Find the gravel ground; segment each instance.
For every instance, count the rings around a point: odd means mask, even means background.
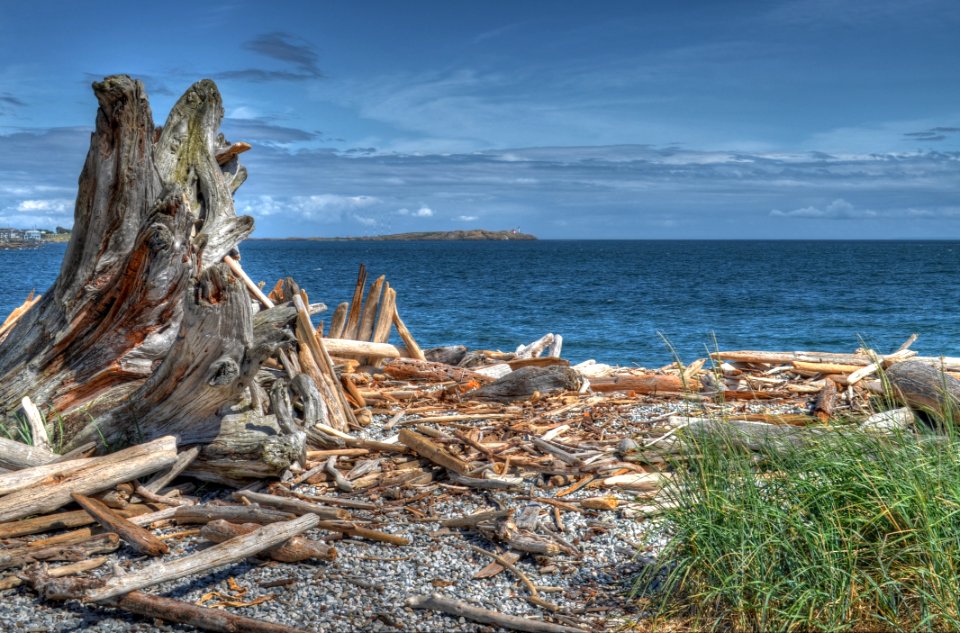
[[[241,600],[248,601],[267,595],[272,598],[252,607],[229,607],[230,612],[320,632],[375,631],[492,631],[496,629],[438,613],[412,610],[403,605],[408,596],[433,592],[512,615],[543,617],[544,610],[525,601],[527,590],[508,570],[490,579],[473,580],[472,575],[492,561],[466,547],[468,542],[494,552],[500,549],[474,532],[442,528],[436,523],[416,522],[411,514],[399,511],[378,529],[411,537],[412,544],[405,547],[345,539],[334,542],[339,554],[335,561],[286,564],[253,560],[198,577],[190,577],[151,588],[146,591],[195,603],[212,590],[235,595],[228,582],[232,578],[244,591]],[[575,621],[594,632],[619,627],[632,612],[627,593],[645,557],[654,554],[662,536],[655,522],[626,519],[617,511],[563,512],[564,538],[584,551],[580,561],[566,554],[538,560],[527,554],[517,565],[537,585],[557,587],[559,591],[541,595],[559,606]],[[52,605],[39,602],[31,590],[20,588],[0,592],[0,631],[131,633],[137,631],[190,631],[191,627],[166,624],[112,610],[71,603]],[[429,511],[448,518],[501,507],[519,507],[531,503],[508,494],[474,492],[461,494],[438,488],[433,495],[440,495]],[[686,403],[664,403],[639,407],[608,421],[610,435],[629,437],[631,430],[651,419],[680,410],[691,413]],[[171,557],[188,554],[206,545],[198,536],[170,539]],[[120,569],[143,566],[145,560],[124,546],[112,558]],[[366,432],[371,438],[380,438],[383,418],[378,417]],[[569,497],[596,496],[597,491],[581,491]],[[92,573],[112,574],[109,564]],[[612,493],[625,501],[633,500],[629,493]],[[179,532],[185,528],[172,526],[159,533]],[[316,532],[314,538],[329,537],[329,533]],[[547,519],[552,508],[544,505]],[[297,489],[310,493],[309,485]]]

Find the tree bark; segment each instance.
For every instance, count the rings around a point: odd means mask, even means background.
[[[224,108],[214,82],[203,79],[189,88],[172,109],[163,127],[156,127],[141,83],[121,74],[93,84],[99,108],[87,158],[80,177],[73,232],[56,283],[0,337],[0,405],[7,427],[15,423],[10,417],[25,396],[64,421],[54,443],[68,449],[97,440],[102,450],[173,434],[181,445],[203,445],[203,451],[190,473],[223,482],[280,473],[303,456],[305,435],[294,420],[280,420],[258,396],[265,379],[268,387],[280,378],[259,370],[265,360],[293,341],[290,325],[297,313],[285,304],[253,314],[236,246],[253,231],[253,219],[236,215],[232,195],[247,176],[236,156],[249,146],[226,141],[218,131]],[[45,460],[22,459],[24,466]]]

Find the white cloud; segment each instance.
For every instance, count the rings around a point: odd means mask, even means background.
[[[524,230],[546,237],[674,237],[817,236],[826,222],[860,222],[858,237],[882,238],[906,235],[911,238],[955,234],[957,216],[946,209],[957,206],[960,178],[960,152],[917,152],[880,154],[701,151],[691,148],[617,145],[605,147],[506,148],[454,155],[415,156],[410,154],[340,155],[326,151],[261,149],[255,177],[239,194],[238,207],[251,206],[260,234],[282,236],[296,234],[304,217],[323,217],[325,224],[343,223],[337,234],[348,235],[362,228],[350,214],[376,218],[384,232],[415,231],[441,219],[460,226],[477,221],[496,227],[524,226]],[[322,185],[340,196],[317,197],[279,197],[279,193],[296,196],[305,182],[314,182],[318,173],[326,174]],[[434,212],[431,217],[416,217],[421,206]],[[387,183],[387,177],[404,180],[403,188]],[[553,224],[558,218],[570,221],[566,228]],[[899,218],[915,218],[914,223],[892,223]],[[676,226],[662,221],[671,218],[683,218]],[[53,197],[61,194],[37,195],[13,199]],[[600,216],[602,222],[587,219]]]
[[[405,207],[398,210],[397,214],[404,216],[409,216],[421,218],[426,218],[433,217],[434,213],[432,209],[422,204],[421,207],[416,211],[412,211],[408,208]]]
[[[51,199],[24,199],[6,204],[0,208],[0,226],[6,226],[23,229],[38,228],[51,230],[57,226],[70,227],[73,222],[73,200],[58,198]]]
[[[355,221],[365,226],[377,226],[377,220],[373,218],[357,215],[359,214],[353,214],[352,216]]]
[[[332,194],[320,194],[318,195],[285,197],[280,198],[269,195],[261,195],[251,202],[244,202],[239,208],[239,212],[257,217],[275,216],[298,217],[308,220],[321,221],[339,221],[345,212],[370,207],[381,202],[378,197],[365,195],[347,196]]]
[[[0,184],[0,194],[14,196],[31,196],[54,193],[68,193],[76,189],[63,186],[56,186],[37,184],[26,184],[20,185]]]
[[[950,206],[943,206],[923,208],[912,207],[908,208],[895,207],[881,210],[871,209],[861,209],[841,198],[837,198],[824,206],[809,206],[786,211],[775,209],[770,212],[770,216],[792,218],[829,220],[834,219],[848,219],[852,220],[884,218],[923,219],[950,219],[960,216],[960,207]]]
[[[255,119],[260,117],[260,113],[254,109],[248,106],[238,106],[230,111],[226,116],[229,118],[242,119]]]
[[[770,212],[770,216],[781,217],[827,219],[873,218],[878,216],[877,211],[866,209],[856,209],[852,203],[838,197],[823,207],[811,206],[785,211],[775,209]]]
[[[57,226],[61,226],[69,228],[73,225],[73,218],[69,216],[24,214],[19,212],[11,214],[5,213],[0,213],[0,226],[24,229],[32,229],[36,228],[43,229],[52,230]]]
[[[57,199],[29,199],[20,201],[16,207],[16,210],[22,212],[48,212],[63,213],[73,209],[73,200],[59,198]]]

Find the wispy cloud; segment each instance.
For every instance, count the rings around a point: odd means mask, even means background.
[[[787,0],[779,3],[770,3],[771,8],[761,15],[764,21],[780,24],[801,26],[818,25],[837,25],[860,28],[880,22],[900,21],[907,20],[914,24],[935,20],[958,19],[957,5],[949,0],[916,0],[912,2],[904,2],[900,0],[846,0],[840,3],[833,0]]]
[[[293,63],[306,73],[318,76],[322,74],[317,66],[318,56],[312,45],[290,34],[282,32],[264,34],[244,43],[243,48],[257,52],[265,56],[279,60]]]
[[[0,92],[0,115],[10,115],[20,108],[27,105],[24,101],[10,93],[6,92]]]
[[[843,219],[874,218],[879,215],[877,211],[870,209],[858,209],[852,204],[843,199],[839,198],[821,207],[809,206],[786,211],[775,209],[770,212],[770,216],[793,218],[822,219]]]
[[[923,131],[907,132],[903,134],[904,137],[920,141],[932,141],[936,142],[945,140],[952,135],[960,132],[960,127],[935,126]]]
[[[224,119],[222,128],[226,136],[232,139],[277,143],[288,143],[309,141],[319,138],[320,135],[315,132],[275,124],[271,119],[263,117],[253,118],[236,118],[230,117]]]
[[[812,220],[860,220],[883,219],[917,219],[921,220],[954,219],[960,217],[960,206],[942,206],[931,208],[901,207],[888,208],[881,210],[859,208],[842,198],[838,198],[822,206],[809,206],[786,211],[775,209],[770,212],[770,216],[785,218],[796,218]]]
[[[500,27],[483,32],[477,35],[473,39],[473,44],[479,44],[486,41],[498,38],[519,28],[525,24],[522,22],[517,22],[504,25]]]
[[[0,93],[0,104],[4,104],[10,106],[14,106],[18,107],[27,105],[26,103],[17,97],[7,92],[2,92],[4,93]]]
[[[292,65],[292,68],[278,69],[252,68],[222,71],[214,74],[216,79],[239,80],[257,82],[280,81],[305,81],[319,79],[325,77],[318,65],[319,57],[314,47],[308,42],[291,34],[283,32],[271,32],[259,36],[242,44],[243,48],[271,59]]]

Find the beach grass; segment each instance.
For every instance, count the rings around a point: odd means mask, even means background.
[[[688,436],[675,464],[675,479],[664,492],[667,546],[637,580],[635,594],[655,625],[682,622],[696,630],[800,631],[812,630],[960,630],[960,439],[954,434],[881,436],[848,428],[799,445],[772,444],[749,452],[722,431]]]

